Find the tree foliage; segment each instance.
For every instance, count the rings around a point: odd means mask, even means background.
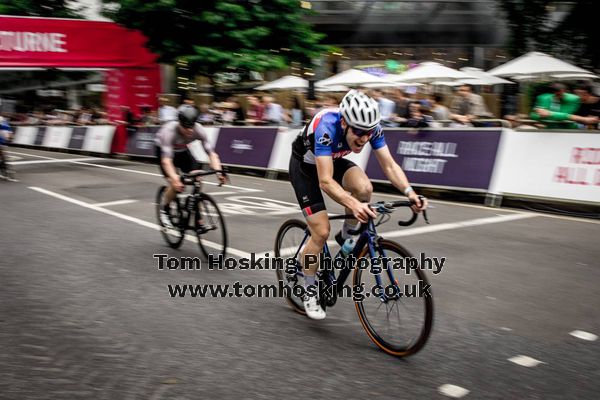
[[[217,72],[223,72],[235,69],[245,71],[261,71],[284,68],[294,61],[307,64],[328,48],[320,43],[324,35],[315,32],[303,19],[306,11],[300,7],[300,2],[296,0],[202,0],[121,0],[115,1],[103,0],[114,7],[114,11],[106,12],[106,16],[123,25],[142,31],[149,38],[148,47],[159,55],[162,62],[187,61],[191,73],[198,73],[209,76]]]
[[[518,56],[528,51],[536,50],[543,51],[563,59],[569,60],[577,64],[590,69],[600,69],[600,48],[598,44],[600,39],[599,32],[595,25],[596,14],[592,12],[597,1],[591,0],[580,0],[567,2],[570,6],[565,17],[556,23],[551,17],[557,3],[567,3],[548,0],[497,0],[504,13],[509,30],[509,40],[507,44],[509,52],[512,56]]]
[[[71,7],[71,1],[67,0],[0,0],[0,15],[29,16],[65,18],[82,18],[82,17],[76,8]]]

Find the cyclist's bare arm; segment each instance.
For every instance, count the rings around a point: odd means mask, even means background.
[[[333,160],[331,156],[317,156],[315,158],[316,164],[320,187],[323,191],[335,201],[352,211],[353,215],[361,222],[366,223],[369,217],[375,218],[376,216],[374,212],[368,207],[368,204],[360,202],[360,201],[353,197],[347,192],[334,180],[333,175],[334,168],[333,164]]]
[[[176,169],[173,163],[173,159],[168,157],[161,157],[161,163],[166,173],[173,188],[178,191],[183,191],[184,185],[182,184],[178,174],[177,175]]]
[[[411,186],[406,175],[402,169],[393,158],[389,150],[388,146],[384,146],[384,147],[374,150],[376,157],[385,175],[389,179],[393,186],[403,193]],[[421,211],[427,207],[427,202],[426,200],[422,202],[414,191],[411,191],[407,196],[410,200],[414,201],[416,207],[415,211]]]

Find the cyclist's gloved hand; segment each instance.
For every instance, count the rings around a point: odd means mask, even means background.
[[[415,205],[411,206],[411,208],[415,213],[419,213],[427,208],[428,203],[427,198],[417,195],[415,191],[413,191],[408,194],[408,199]]]

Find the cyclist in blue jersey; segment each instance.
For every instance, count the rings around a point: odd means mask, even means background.
[[[298,201],[306,219],[311,235],[301,254],[301,260],[304,270],[306,288],[316,284],[315,275],[319,262],[309,263],[306,256],[319,254],[330,234],[330,225],[321,190],[346,209],[346,213],[352,215],[357,219],[345,221],[341,231],[335,237],[340,246],[351,237],[350,231],[357,229],[359,223],[365,223],[376,216],[368,205],[373,190],[371,182],[363,170],[352,161],[342,158],[351,153],[360,153],[366,144],[370,144],[383,171],[392,184],[414,202],[413,211],[419,212],[427,207],[426,200],[422,202],[410,185],[404,172],[393,158],[386,144],[380,121],[380,115],[377,102],[362,92],[351,89],[343,98],[338,108],[326,108],[317,113],[301,132],[292,145],[292,154],[289,167],[290,179]],[[303,300],[307,316],[313,319],[325,319],[325,313],[319,304],[316,296],[308,296]]]

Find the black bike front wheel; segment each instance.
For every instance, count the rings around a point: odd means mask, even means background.
[[[170,202],[167,207],[163,207],[164,202],[164,198],[167,188],[166,186],[162,186],[157,193],[156,204],[157,219],[160,226],[160,231],[164,239],[171,248],[179,248],[183,242],[185,230],[182,228],[183,222],[183,215],[180,203],[176,197]],[[167,215],[170,223],[166,223],[161,216],[161,211],[164,209],[168,210]]]
[[[383,269],[379,272],[379,268],[371,269],[373,262],[366,251],[361,255],[370,261],[365,268],[357,268],[354,273],[353,282],[355,288],[359,288],[363,295],[361,301],[355,297],[355,305],[361,324],[373,342],[386,353],[400,357],[404,357],[414,354],[423,348],[427,341],[431,332],[433,320],[433,300],[427,278],[423,271],[419,268],[411,268],[407,274],[405,269],[399,269],[400,263],[412,263],[417,262],[409,252],[397,243],[382,239],[376,255],[380,266],[385,265],[389,268],[391,273]]]
[[[207,259],[210,253],[215,260],[219,257],[225,257],[228,243],[228,237],[224,219],[221,212],[213,198],[206,194],[202,193],[197,204],[196,221],[195,226],[199,246],[203,254]]]
[[[286,260],[293,257],[298,251],[306,234],[307,224],[303,221],[292,219],[285,222],[280,228],[276,236],[274,249],[275,257],[280,257]],[[301,314],[305,315],[305,311],[301,294],[297,289],[304,288],[305,282],[301,267],[297,258],[292,265],[286,265],[284,269],[276,269],[277,279],[284,284],[288,289],[285,298],[293,310]]]

